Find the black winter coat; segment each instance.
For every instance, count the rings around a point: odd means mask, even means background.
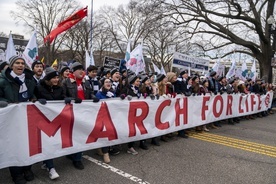
[[[38,99],[43,98],[41,99],[52,100],[63,100],[65,97],[64,91],[62,87],[63,86],[50,86],[45,83],[45,80],[41,80],[38,86],[36,87],[35,94]]]

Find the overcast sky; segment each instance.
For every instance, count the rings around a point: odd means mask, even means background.
[[[25,28],[21,25],[16,25],[16,21],[10,16],[10,11],[14,10],[16,8],[15,3],[18,0],[0,0],[0,8],[1,12],[0,21],[0,32],[4,32],[5,34],[9,34],[10,31],[15,34],[22,34],[25,36],[25,40],[26,39],[30,38],[31,34],[30,36],[31,33],[27,33],[26,28]],[[96,10],[100,8],[99,7],[106,5],[110,5],[116,7],[121,4],[125,4],[129,2],[129,0],[93,0],[93,4],[94,8],[92,9]],[[90,9],[91,4],[91,0],[75,0],[78,1],[83,2],[84,7],[88,5]],[[23,1],[27,1],[29,0],[25,0]]]

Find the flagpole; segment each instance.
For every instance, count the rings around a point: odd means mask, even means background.
[[[90,34],[90,40],[91,38],[90,43],[90,64],[93,56],[93,53],[92,48],[93,42],[92,38],[93,40],[93,0],[91,0],[91,14],[90,29],[91,29]]]

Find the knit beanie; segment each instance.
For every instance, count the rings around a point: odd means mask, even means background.
[[[15,55],[16,56],[12,56],[9,60],[9,67],[12,67],[15,61],[21,59],[24,61],[25,64],[25,59],[22,57]]]
[[[82,64],[78,62],[74,62],[71,66],[71,71],[73,72],[79,69],[83,69],[84,71],[84,68]]]
[[[59,72],[54,69],[51,67],[47,67],[45,70],[46,77],[45,75],[44,79],[47,80],[48,80],[48,81],[57,76],[59,76]]]

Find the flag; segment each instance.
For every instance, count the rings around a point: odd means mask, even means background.
[[[257,77],[257,73],[256,68],[255,59],[254,59],[251,69],[250,77],[252,80],[252,81],[256,82],[255,81]]]
[[[166,75],[166,73],[162,64],[161,63],[162,68],[161,66],[160,73]]]
[[[128,41],[126,52],[125,55],[125,60],[126,62],[129,61],[130,57],[130,52],[131,40]]]
[[[145,70],[145,64],[144,64],[142,48],[142,44],[139,44],[130,54],[130,59],[126,62],[126,66],[128,70],[129,69],[137,74],[140,72]]]
[[[45,43],[49,42],[50,43],[55,39],[57,35],[71,28],[72,26],[76,24],[86,16],[87,16],[87,7],[85,7],[72,15],[63,21],[58,24],[57,28],[56,28],[49,33],[44,39],[44,43]]]
[[[219,61],[215,62],[215,63],[212,68],[212,72],[213,71],[217,72],[218,70],[219,65]]]
[[[244,82],[248,77],[249,73],[248,67],[247,69],[246,61],[243,61],[241,69],[242,71],[241,78]]]
[[[41,60],[42,63],[44,63],[45,58],[43,57]]]
[[[27,65],[28,65],[30,69],[32,64],[37,58],[38,56],[38,48],[36,40],[36,31],[34,31],[33,34],[30,39],[22,55],[22,56],[25,60]]]
[[[85,57],[86,56],[85,60],[86,60],[85,64],[86,70],[90,65],[94,65],[95,66],[93,55],[92,53],[91,56],[90,56],[88,51],[86,49],[86,53]]]
[[[58,63],[58,61],[59,60],[55,59],[51,66],[52,67],[54,67],[56,65],[57,67]]]
[[[232,64],[227,74],[226,75],[227,80],[228,79],[234,76],[235,76],[236,62],[234,61],[236,60],[232,61]]]
[[[162,73],[161,72],[161,71],[152,61],[153,69],[154,67],[154,72],[156,72],[158,74]]]
[[[7,48],[5,52],[5,58],[8,63],[9,61],[9,59],[13,56],[17,55],[16,52],[12,36],[12,35],[10,32],[9,38],[7,44]]]

